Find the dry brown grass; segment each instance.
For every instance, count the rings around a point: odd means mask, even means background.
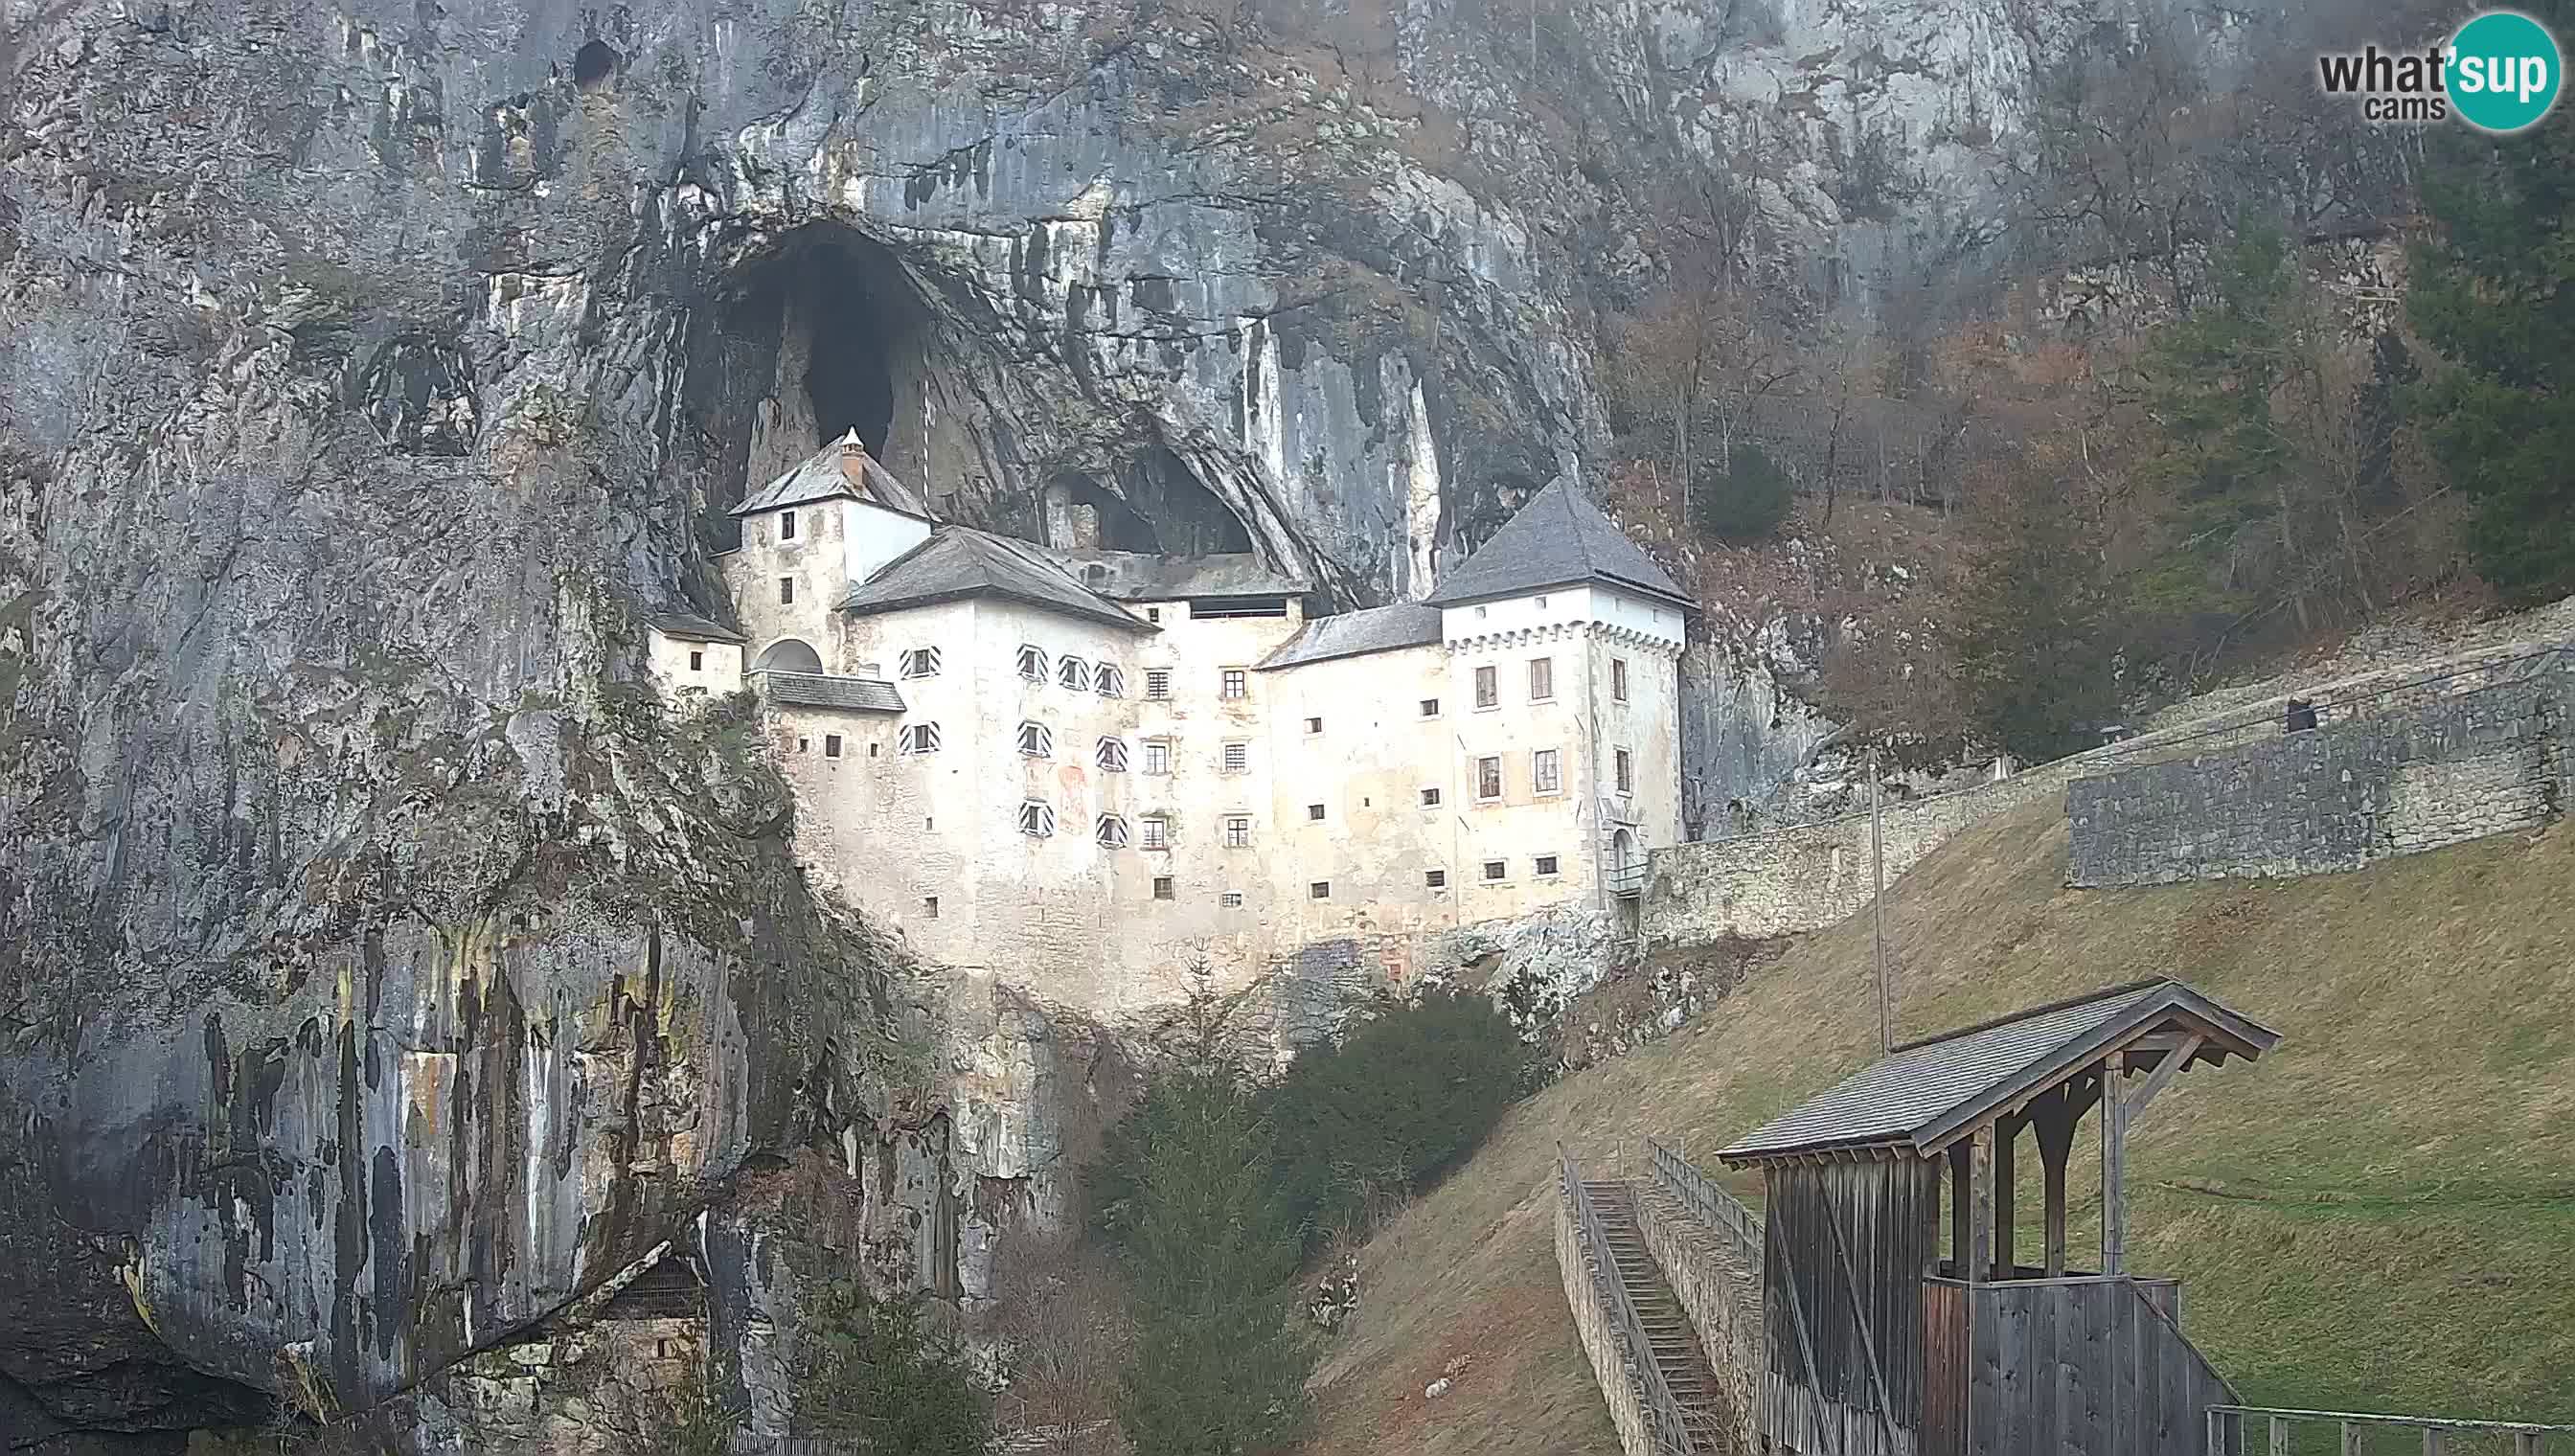
[[[1887,919],[1900,996],[1898,1037],[1922,1034],[2141,975],[2175,973],[2282,1030],[2284,1043],[2260,1064],[2191,1073],[2160,1098],[2132,1145],[2132,1263],[2141,1272],[2186,1278],[2186,1327],[2251,1400],[2260,1402],[2569,1421],[2575,1414],[2575,830],[2499,837],[2338,876],[2110,891],[2063,888],[2065,824],[2046,804],[1961,834],[1895,886]],[[1616,1442],[1564,1313],[1549,1243],[1547,1200],[1558,1138],[1592,1161],[1629,1158],[1646,1131],[1711,1148],[1846,1073],[1876,1048],[1866,917],[1801,940],[1690,1031],[1560,1082],[1513,1112],[1470,1165],[1385,1227],[1362,1260],[1362,1308],[1323,1366],[1317,1453],[1612,1453]],[[1457,1353],[1472,1359],[1453,1390],[1425,1403],[1420,1389]],[[2076,1220],[2097,1228],[2098,1209],[2076,1193]]]

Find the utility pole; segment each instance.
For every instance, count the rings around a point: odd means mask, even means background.
[[[1891,1053],[1893,1046],[1891,1031],[1891,994],[1888,979],[1885,949],[1883,907],[1884,888],[1879,750],[1873,746],[1870,753],[1870,811],[1874,889],[1872,901],[1875,969],[1881,1049]]]

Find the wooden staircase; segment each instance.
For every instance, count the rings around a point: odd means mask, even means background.
[[[1645,1244],[1636,1216],[1633,1184],[1625,1181],[1584,1182],[1584,1192],[1596,1209],[1608,1255],[1643,1328],[1649,1348],[1647,1352],[1679,1409],[1689,1446],[1679,1456],[1729,1452],[1731,1448],[1710,1362],[1683,1308],[1666,1283]]]

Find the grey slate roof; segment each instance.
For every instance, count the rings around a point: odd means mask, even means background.
[[[843,611],[863,615],[982,596],[998,597],[1138,632],[1155,631],[1149,624],[1085,589],[1039,547],[960,526],[941,526],[926,542],[893,561],[847,594],[840,605]]]
[[[1440,609],[1421,603],[1406,603],[1312,619],[1257,667],[1272,670],[1440,642],[1442,625]]]
[[[1683,590],[1585,496],[1561,479],[1541,490],[1491,538],[1442,579],[1427,601],[1432,606],[1452,606],[1582,583],[1599,582],[1685,607],[1693,605]]]
[[[1048,552],[1096,594],[1118,601],[1171,601],[1195,598],[1295,596],[1306,592],[1308,584],[1294,575],[1272,570],[1257,554],[1242,553],[1172,556],[1120,551],[1052,549]]]
[[[772,704],[860,712],[901,714],[907,708],[894,684],[882,680],[770,670],[764,674],[763,693]]]
[[[746,642],[743,635],[709,619],[687,613],[670,612],[652,615],[648,620],[652,628],[675,640],[735,644]]]
[[[798,466],[778,476],[734,508],[730,514],[739,517],[839,498],[865,501],[913,516],[926,516],[927,508],[917,493],[897,479],[864,450],[854,430],[841,439],[830,443]]]
[[[2211,1037],[2200,1054],[2216,1061],[2227,1054],[2256,1057],[2279,1039],[2276,1034],[2174,980],[2163,979],[2122,986],[1902,1046],[1716,1154],[1729,1163],[1876,1144],[1904,1144],[1910,1153],[1927,1155],[1994,1108],[2069,1075],[2134,1032],[2175,1020]]]

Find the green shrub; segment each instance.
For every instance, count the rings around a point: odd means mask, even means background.
[[[868,1456],[982,1456],[991,1433],[991,1402],[970,1371],[960,1342],[923,1326],[920,1307],[913,1300],[875,1300],[854,1280],[823,1286],[803,1312],[796,1341],[795,1398],[799,1424],[819,1435],[842,1438],[850,1451]]]
[[[1692,525],[1703,534],[1731,541],[1751,541],[1771,536],[1785,518],[1793,502],[1796,487],[1786,473],[1759,448],[1738,441],[1726,454],[1701,461],[1691,472],[1689,514]]]
[[[1278,1144],[1276,1176],[1280,1197],[1308,1252],[1362,1222],[1372,1202],[1409,1193],[1460,1162],[1479,1144],[1506,1108],[1534,1086],[1536,1060],[1507,1018],[1480,994],[1435,988],[1411,1003],[1382,1006],[1348,1028],[1336,1041],[1304,1052],[1266,1097]]]

